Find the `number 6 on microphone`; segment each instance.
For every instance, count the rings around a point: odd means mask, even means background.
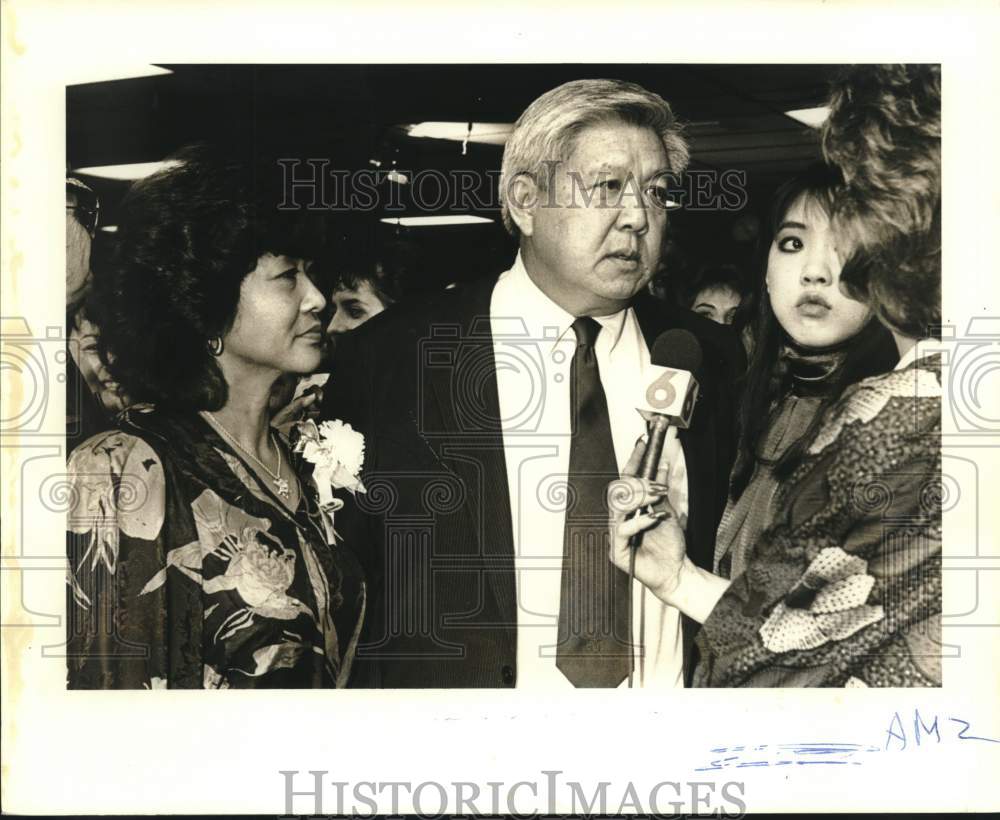
[[[698,393],[698,383],[690,371],[651,365],[645,373],[649,385],[645,393],[645,403],[637,409],[648,421],[653,414],[667,416],[670,424],[685,429],[689,427]]]

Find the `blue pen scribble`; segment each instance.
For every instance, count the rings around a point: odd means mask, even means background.
[[[721,755],[706,766],[696,768],[695,771],[710,771],[731,768],[770,767],[790,765],[861,765],[866,754],[882,751],[879,747],[867,744],[820,742],[806,742],[802,743],[768,744],[750,746],[717,747],[711,750],[713,754]]]

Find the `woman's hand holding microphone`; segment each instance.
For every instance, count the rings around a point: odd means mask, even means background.
[[[676,458],[679,448],[675,433],[670,433],[663,449],[655,480],[651,481],[636,476],[645,448],[645,441],[639,440],[624,469],[622,477],[608,486],[608,505],[610,513],[610,559],[615,566],[628,573],[633,548],[635,552],[635,577],[664,603],[676,607],[699,622],[703,622],[731,582],[695,566],[687,556],[685,535],[675,510],[669,502],[667,481],[671,459]],[[640,533],[642,537],[641,544],[634,549],[629,543],[630,537]]]

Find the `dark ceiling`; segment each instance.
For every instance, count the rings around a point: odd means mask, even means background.
[[[819,158],[816,133],[782,112],[823,104],[836,65],[688,65],[453,64],[449,65],[168,65],[173,73],[152,77],[74,86],[67,88],[67,162],[69,168],[159,160],[187,143],[210,141],[261,157],[328,158],[333,167],[368,167],[370,158],[408,170],[465,168],[480,171],[499,170],[501,147],[471,143],[464,157],[458,142],[404,137],[391,126],[426,121],[513,122],[530,102],[545,91],[573,78],[612,77],[635,81],[666,98],[686,127],[692,151],[692,169],[744,170],[749,198],[745,207],[758,212],[777,182]],[[104,224],[115,221],[115,206],[127,184],[87,178],[102,196]],[[697,235],[708,235],[733,214],[701,215],[691,230]],[[456,236],[459,228],[426,229],[436,237]],[[497,219],[496,203],[488,203],[479,213]],[[474,235],[479,228],[466,228],[463,235]]]

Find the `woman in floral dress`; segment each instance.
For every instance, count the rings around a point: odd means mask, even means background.
[[[926,338],[940,322],[940,70],[934,66],[860,66],[845,76],[834,96],[823,144],[829,158],[842,169],[847,185],[838,198],[833,224],[844,246],[858,251],[840,278],[850,293],[866,301],[894,336],[901,359],[892,372],[859,381],[826,412],[797,469],[774,491],[772,524],[746,549],[743,572],[729,579],[698,568],[685,556],[684,536],[667,501],[634,475],[637,456],[625,471],[627,478],[612,487],[612,560],[627,568],[630,534],[646,532],[635,557],[635,573],[656,595],[702,624],[697,640],[700,660],[694,671],[695,686],[941,686],[941,548],[940,357],[926,350]]]
[[[298,456],[269,424],[268,399],[272,384],[284,373],[310,373],[319,363],[324,335],[319,316],[325,300],[308,276],[309,241],[291,224],[259,204],[250,169],[201,147],[180,153],[174,166],[136,184],[123,202],[114,263],[96,275],[91,308],[101,329],[102,351],[114,377],[138,402],[120,416],[117,429],[84,441],[70,456],[71,509],[68,516],[68,681],[71,688],[163,688],[338,687],[346,685],[364,616],[366,583],[349,546],[335,540],[329,487],[317,487]],[[359,467],[363,443],[349,428],[340,435],[340,475]],[[330,463],[316,472],[330,477]]]

